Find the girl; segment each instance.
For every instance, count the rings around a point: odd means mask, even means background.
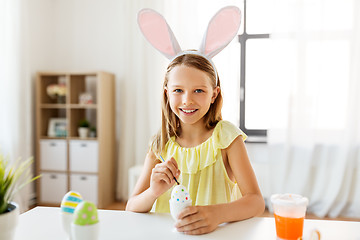
[[[175,225],[178,231],[188,234],[201,234],[210,232],[216,229],[219,224],[226,222],[238,221],[262,214],[264,210],[264,201],[258,186],[256,178],[248,158],[244,142],[246,135],[230,122],[222,120],[221,112],[222,104],[222,98],[219,78],[214,65],[210,59],[197,51],[186,51],[176,55],[168,66],[163,85],[162,112],[162,124],[161,131],[154,138],[145,160],[143,171],[127,204],[126,210],[137,212],[149,212],[154,205],[155,212],[169,212],[169,201],[172,188],[176,183],[174,177],[187,188],[192,199],[193,206],[185,208],[180,214]],[[163,163],[159,159],[160,155],[167,160]]]

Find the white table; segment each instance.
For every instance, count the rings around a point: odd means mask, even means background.
[[[173,226],[174,222],[169,214],[158,214],[152,213],[142,214],[123,211],[99,210],[100,230],[100,240],[139,239],[147,240],[152,239],[160,240],[181,239],[236,239],[257,240],[276,239],[274,218],[254,218],[238,222],[220,225],[214,232],[208,234],[197,236],[189,236],[176,232]],[[16,240],[64,240],[68,237],[63,230],[61,221],[60,208],[42,207],[37,207],[21,215],[15,236]],[[304,234],[312,229],[316,228],[321,232],[322,240],[360,240],[360,222],[337,221],[321,220],[306,220],[304,224]]]

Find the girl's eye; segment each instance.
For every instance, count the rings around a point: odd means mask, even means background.
[[[196,93],[200,93],[205,92],[201,89],[196,89],[195,91]]]
[[[181,89],[176,89],[172,92],[179,93],[183,92],[182,91]]]

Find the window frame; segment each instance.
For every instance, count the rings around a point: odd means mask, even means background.
[[[246,16],[246,0],[244,0],[243,20],[244,26],[243,33],[238,35],[238,41],[240,44],[240,129],[244,131],[249,137],[249,140],[253,139],[254,142],[266,142],[267,129],[247,129],[245,124],[246,118],[245,111],[246,91],[246,41],[250,39],[269,39],[271,34],[248,34],[246,31],[246,21],[247,23]]]

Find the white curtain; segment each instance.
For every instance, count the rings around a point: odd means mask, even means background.
[[[152,8],[160,12],[163,10],[163,0],[145,1],[147,0],[128,0],[123,2],[121,16],[122,20],[121,25],[123,34],[121,40],[123,55],[125,59],[121,78],[122,86],[118,87],[121,91],[117,93],[120,98],[117,104],[120,104],[120,111],[117,115],[119,134],[119,153],[117,187],[117,199],[127,200],[128,196],[128,169],[134,166],[143,163],[148,149],[148,143],[151,136],[156,133],[160,125],[160,101],[161,97],[160,92],[163,75],[166,69],[165,63],[165,59],[148,44],[139,29],[137,23],[137,14],[140,9],[145,8]]]
[[[0,150],[2,154],[9,157],[9,160],[13,162],[20,158],[24,160],[34,155],[33,146],[33,101],[31,80],[26,65],[26,28],[23,20],[25,16],[25,1],[17,0],[2,0],[0,3],[0,95]],[[19,204],[22,212],[28,208],[29,196],[29,185],[15,197],[15,201]]]
[[[310,201],[308,211],[321,217],[326,216],[335,217],[339,216],[360,217],[360,67],[360,2],[355,0],[338,1],[312,0],[307,1],[293,0],[289,1],[277,0],[274,5],[273,15],[275,20],[272,38],[274,55],[278,57],[274,64],[270,63],[274,76],[284,77],[284,83],[271,90],[274,100],[271,117],[273,125],[268,132],[268,145],[270,164],[269,172],[270,180],[269,186],[271,190],[267,200],[272,193],[279,193],[288,192],[301,194],[308,197]]]

